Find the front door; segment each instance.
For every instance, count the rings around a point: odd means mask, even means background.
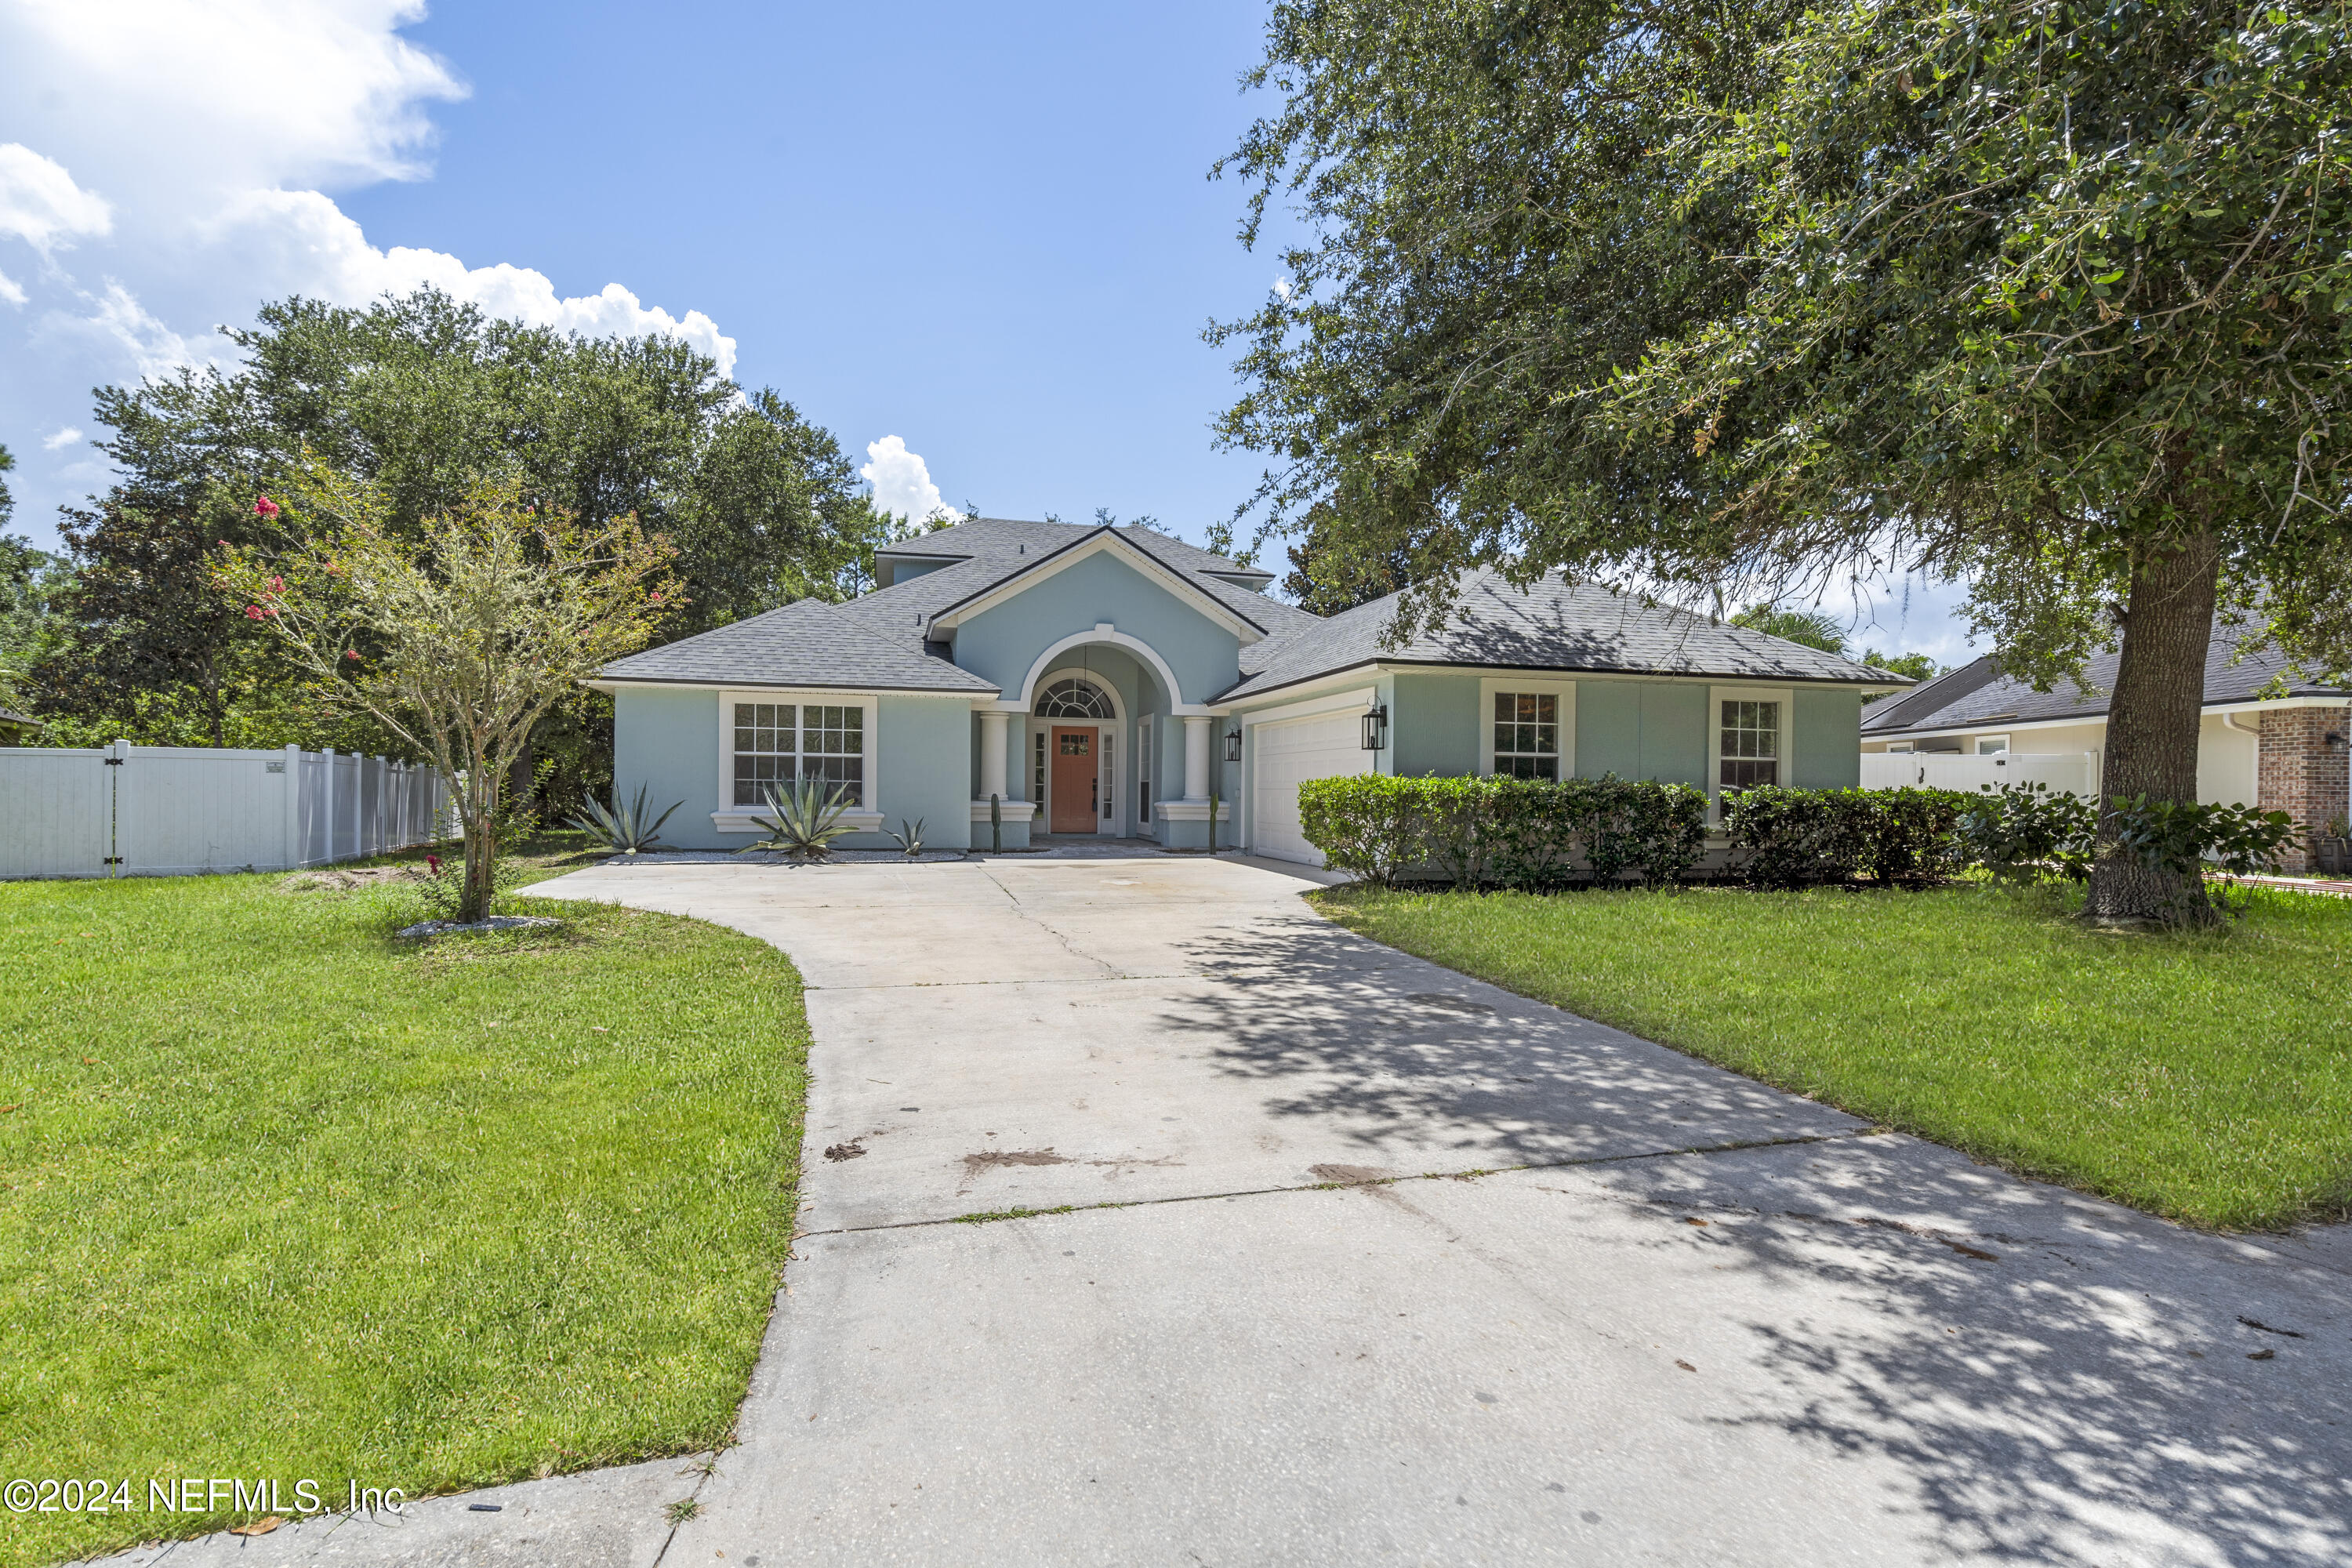
[[[1049,831],[1055,834],[1096,832],[1098,809],[1098,763],[1096,729],[1055,727],[1053,731],[1049,801]]]

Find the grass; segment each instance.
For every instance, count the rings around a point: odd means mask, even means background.
[[[2032,1176],[2077,1186],[2196,1226],[2254,1230],[2352,1215],[2352,901],[2254,889],[2245,919],[2212,933],[2124,935],[2096,933],[2068,918],[2080,895],[2068,889],[1762,893],[1727,889],[1527,896],[1393,892],[1343,887],[1316,896],[1339,923],[1405,951]]]
[[[301,1478],[338,1502],[350,1481],[418,1495],[711,1447],[725,1439],[753,1362],[792,1229],[807,1041],[797,974],[778,952],[741,935],[668,916],[520,897],[507,907],[562,917],[563,928],[416,945],[388,935],[424,911],[404,889],[286,892],[278,876],[0,884],[0,1477],[128,1479],[135,1513],[16,1513],[0,1531],[0,1563],[30,1563],[221,1527],[233,1516],[144,1512],[151,1477],[276,1478],[288,1506]],[[541,876],[570,858],[541,845],[524,873]]]

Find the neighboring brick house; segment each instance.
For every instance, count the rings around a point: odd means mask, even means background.
[[[2345,688],[2286,677],[2282,696],[2256,696],[2284,674],[2284,661],[2273,652],[2237,655],[2237,637],[2217,626],[2208,659],[2197,771],[2200,799],[2287,811],[2304,833],[2315,832],[2352,810],[2352,694]],[[2047,694],[2000,673],[1988,658],[1865,706],[1860,729],[1863,752],[2058,753],[2103,752],[2108,697],[2118,658],[2108,653],[2088,662],[2087,690],[2063,681]],[[2289,869],[2307,869],[2307,856],[2299,847],[2284,862]]]

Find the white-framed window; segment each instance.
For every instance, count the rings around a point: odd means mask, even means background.
[[[1478,712],[1482,771],[1489,774],[1549,780],[1574,777],[1575,687],[1574,682],[1523,677],[1489,677],[1481,679]]]
[[[1496,691],[1491,698],[1493,771],[1496,775],[1557,781],[1559,775],[1559,698],[1553,691]]]
[[[1710,686],[1706,717],[1707,786],[1719,812],[1721,795],[1727,791],[1767,784],[1790,784],[1797,776],[1796,749],[1792,730],[1794,691],[1792,688],[1739,684]]]
[[[865,797],[866,745],[866,710],[858,703],[814,703],[737,700],[731,703],[731,806],[747,809],[764,808],[769,791],[781,793],[798,781],[812,780],[838,786],[842,793],[861,803]]]
[[[2010,748],[2010,737],[2005,734],[1976,737],[1974,751],[1977,755],[1995,755],[2007,752]]]
[[[1114,763],[1116,736],[1111,728],[1106,725],[1099,731],[1101,744],[1098,764],[1099,785],[1097,795],[1100,816],[1107,824],[1114,820],[1116,796]]]
[[[1047,766],[1047,731],[1041,727],[1034,733],[1034,770],[1032,800],[1036,804],[1042,816],[1045,806]]]
[[[873,694],[806,689],[739,689],[718,690],[718,784],[713,818],[721,832],[756,831],[755,815],[766,812],[765,789],[782,791],[803,778],[836,785],[845,795],[852,816],[862,819],[875,814],[880,790],[877,752],[878,699]]]
[[[1717,700],[1719,729],[1717,784],[1719,790],[1737,790],[1781,784],[1780,757],[1786,704],[1777,700],[1736,698]]]
[[[1911,742],[1889,743],[1886,750],[1889,754],[1912,754],[1915,751],[1915,745]]]

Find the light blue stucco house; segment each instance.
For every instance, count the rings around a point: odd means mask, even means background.
[[[1141,837],[1178,849],[1208,847],[1214,796],[1217,844],[1297,860],[1318,858],[1299,833],[1297,784],[1312,778],[1364,772],[1658,779],[1718,790],[1763,781],[1831,788],[1857,783],[1861,703],[1907,683],[1885,672],[1784,640],[1548,577],[1525,592],[1486,574],[1465,583],[1458,613],[1443,633],[1383,648],[1394,602],[1383,599],[1325,619],[1265,595],[1272,576],[1148,529],[975,519],[881,552],[877,589],[845,605],[809,600],[614,662],[593,684],[614,696],[617,791],[685,802],[664,833],[677,847],[736,848],[756,837],[765,786],[805,776],[834,781],[856,799],[847,847],[890,847],[884,829],[921,818],[930,845],[987,847],[992,798],[1007,849],[1076,836]]]

